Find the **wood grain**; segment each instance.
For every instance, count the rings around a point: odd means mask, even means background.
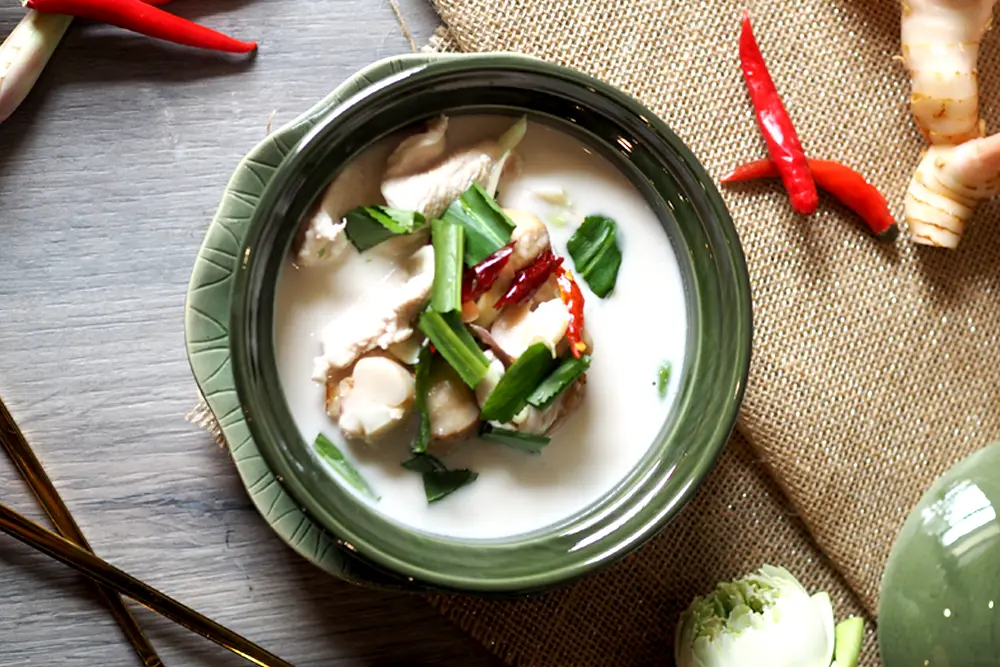
[[[176,0],[171,10],[232,34],[261,42],[260,54],[251,60],[195,52],[97,25],[74,25],[27,102],[0,131],[0,391],[99,555],[299,665],[496,665],[485,650],[436,614],[422,599],[360,590],[326,576],[285,548],[252,508],[228,455],[183,417],[197,399],[183,347],[183,304],[194,256],[234,164],[264,133],[270,111],[277,110],[276,124],[291,119],[364,64],[408,49],[386,0]],[[137,661],[108,614],[76,575],[9,539],[0,538],[0,665],[134,665]],[[241,665],[241,660],[141,609],[137,614],[167,665]],[[41,515],[11,466],[1,461],[2,501],[41,521]],[[436,17],[421,0],[400,3],[419,44],[431,34]],[[0,4],[0,36],[10,31],[23,13],[17,3]]]

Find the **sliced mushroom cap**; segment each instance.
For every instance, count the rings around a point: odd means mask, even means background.
[[[444,360],[435,359],[432,369],[427,398],[427,402],[432,438],[439,440],[447,440],[460,438],[471,434],[478,424],[480,411],[475,394]]]
[[[345,435],[372,443],[406,419],[410,412],[415,394],[414,376],[405,368],[394,360],[379,356],[361,358],[355,365],[351,375],[340,381],[332,400],[328,401],[328,413],[338,424]]]
[[[534,435],[551,435],[581,405],[586,393],[586,373],[561,394],[552,405],[543,411],[529,405],[524,408],[513,420],[514,428],[521,432]]]
[[[566,305],[559,299],[553,299],[539,304],[533,309],[530,301],[506,307],[495,322],[490,332],[493,339],[510,357],[516,359],[529,347],[540,342],[544,344],[554,353],[565,336],[571,317]]]
[[[491,289],[476,301],[479,313],[475,323],[484,327],[491,327],[499,312],[493,306],[508,290],[517,271],[529,266],[545,251],[551,247],[548,231],[544,223],[531,212],[517,209],[504,209],[516,226],[511,235],[511,241],[514,245],[510,259]]]

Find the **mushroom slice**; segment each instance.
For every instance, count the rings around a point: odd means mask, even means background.
[[[516,359],[529,347],[540,342],[544,344],[555,354],[557,347],[565,336],[571,319],[569,311],[560,298],[539,303],[534,309],[531,300],[505,308],[494,324],[490,332],[493,339],[500,348],[512,358]]]
[[[526,119],[521,119],[497,141],[485,141],[457,151],[425,170],[407,175],[394,175],[396,169],[390,169],[382,183],[382,193],[388,205],[393,208],[418,211],[430,219],[439,217],[453,201],[463,194],[474,183],[479,183],[492,197],[495,192],[505,165],[513,150],[523,137],[526,129]]]
[[[437,440],[448,440],[462,438],[474,432],[479,420],[480,410],[474,393],[461,379],[449,365],[436,359],[432,369],[428,390],[427,403],[432,437]]]
[[[515,429],[521,432],[534,435],[548,435],[554,432],[582,403],[586,393],[586,374],[582,376],[562,393],[551,406],[544,410],[540,410],[532,406],[527,406],[512,419]]]
[[[415,395],[415,382],[413,374],[394,360],[379,356],[361,358],[355,365],[351,375],[341,380],[329,405],[328,413],[338,424],[345,436],[360,439],[372,443],[405,420],[410,413]]]
[[[483,327],[490,327],[496,318],[498,312],[493,305],[507,292],[517,272],[531,265],[542,253],[551,248],[551,244],[547,228],[543,222],[532,213],[517,209],[505,209],[505,212],[516,225],[510,236],[514,251],[493,286],[476,303],[479,313],[475,323]]]

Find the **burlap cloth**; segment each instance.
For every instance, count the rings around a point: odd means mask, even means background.
[[[709,591],[717,580],[739,576],[767,562],[787,566],[812,590],[827,589],[835,600],[838,619],[852,614],[875,618],[881,575],[893,541],[906,516],[928,485],[952,464],[1000,434],[1000,349],[994,317],[1000,297],[1000,238],[994,232],[998,202],[981,207],[959,250],[952,252],[913,246],[905,236],[895,245],[879,245],[864,232],[854,216],[827,197],[813,218],[796,217],[776,183],[723,189],[748,257],[755,310],[754,360],[738,430],[698,496],[662,534],[621,563],[568,588],[529,600],[499,603],[457,596],[431,597],[431,603],[509,663],[536,666],[671,665],[675,619],[695,595]],[[445,24],[428,50],[519,51],[574,67],[620,86],[657,112],[693,149],[714,177],[765,153],[739,71],[736,43],[743,4],[730,0],[432,0]],[[759,41],[809,154],[857,167],[886,193],[896,213],[923,144],[908,114],[908,79],[899,61],[899,3],[895,0],[749,0]],[[1000,43],[995,32],[987,36],[981,59],[982,110],[990,127],[996,129],[1000,95]],[[870,622],[861,664],[879,665],[874,627]]]
[[[1000,423],[1000,349],[995,315],[1000,297],[1000,239],[995,233],[996,203],[982,207],[958,252],[915,247],[904,237],[894,246],[879,245],[865,234],[854,217],[827,197],[810,220],[793,215],[777,184],[724,190],[749,261],[755,311],[754,361],[738,432],[696,500],[656,539],[621,564],[565,590],[530,601],[504,603],[436,597],[434,604],[508,662],[529,665],[624,665],[671,664],[674,620],[694,594],[708,591],[716,580],[739,575],[766,562],[786,565],[812,589],[826,588],[837,601],[837,614],[875,614],[883,565],[905,516],[932,480],[957,460],[997,436]],[[624,89],[653,109],[692,147],[714,177],[765,152],[739,70],[736,44],[742,3],[726,0],[434,0],[447,29],[432,46],[439,49],[521,51],[588,72]],[[807,150],[815,157],[841,160],[859,169],[886,193],[899,217],[904,189],[923,145],[908,114],[908,77],[899,61],[899,3],[895,0],[750,0],[757,35]],[[981,77],[985,118],[994,129],[1000,96],[1000,44],[992,33],[984,45]],[[878,665],[873,632],[869,632],[862,665]]]

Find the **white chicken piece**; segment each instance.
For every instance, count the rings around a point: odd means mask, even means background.
[[[533,303],[528,301],[505,308],[495,322],[490,332],[492,337],[502,350],[515,359],[535,343],[543,343],[555,355],[557,347],[564,338],[571,319],[571,314],[561,299],[552,299],[538,304],[533,308]]]
[[[354,251],[347,238],[343,218],[348,212],[363,202],[370,190],[369,184],[371,175],[355,162],[347,165],[327,189],[316,211],[311,217],[301,238],[296,262],[301,266],[333,265],[348,251]]]
[[[436,440],[451,440],[461,438],[473,432],[479,421],[480,410],[474,393],[447,363],[434,363],[427,393],[427,404],[432,438]]]
[[[349,376],[340,381],[332,398],[328,403],[328,413],[337,423],[346,436],[373,443],[380,437],[398,425],[409,416],[415,396],[415,380],[413,374],[394,360],[379,356],[360,358]]]
[[[463,194],[474,183],[481,185],[490,195],[494,195],[505,165],[513,150],[520,142],[526,130],[526,120],[522,118],[497,141],[485,141],[457,151],[436,164],[419,172],[403,175],[387,175],[382,184],[382,193],[389,207],[420,212],[429,219],[438,218],[453,201]],[[406,156],[397,156],[396,166],[405,162]],[[421,151],[425,148],[417,143],[413,150]]]
[[[514,251],[494,284],[476,303],[478,313],[475,323],[488,328],[493,322],[497,315],[494,305],[508,290],[516,273],[532,264],[542,253],[551,248],[551,244],[547,228],[543,222],[532,213],[517,209],[505,209],[504,211],[516,225],[510,236]]]
[[[415,173],[427,168],[441,159],[444,155],[446,146],[445,137],[448,125],[448,117],[441,116],[429,123],[426,131],[408,138],[401,142],[388,159],[386,165],[385,178],[393,178]]]
[[[385,350],[392,345],[406,340],[413,335],[412,323],[427,299],[433,284],[434,272],[434,247],[427,245],[416,252],[401,266],[405,281],[395,284],[387,279],[378,290],[332,320],[321,332],[322,355],[315,359],[313,380],[324,383],[332,372],[347,369],[364,354],[377,348]]]
[[[335,222],[324,210],[320,209],[313,215],[307,228],[297,258],[297,263],[301,266],[314,266],[335,263],[350,246],[345,230],[346,222]]]
[[[489,363],[486,373],[475,389],[475,396],[480,407],[484,406],[489,397],[495,389],[505,373],[505,367],[501,360],[491,351],[488,350],[483,353],[489,361]]]

